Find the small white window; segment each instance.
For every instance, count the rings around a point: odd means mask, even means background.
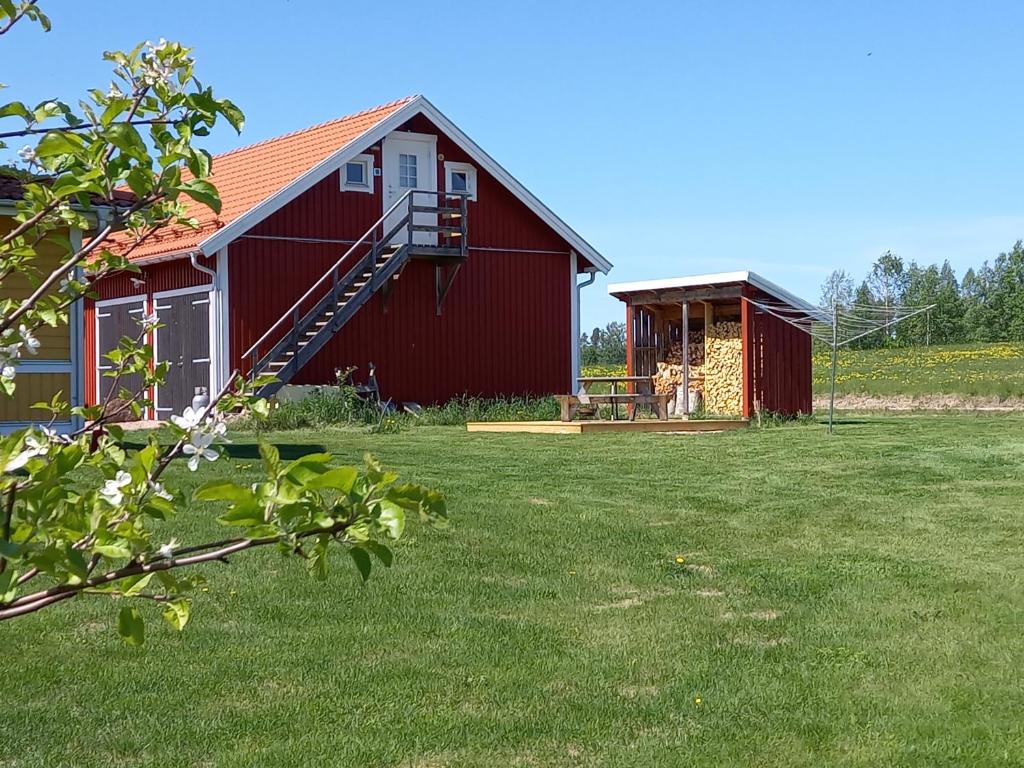
[[[474,166],[464,163],[445,161],[446,191],[456,193],[468,193],[468,199],[475,201],[477,197],[477,172]]]
[[[355,156],[341,168],[341,191],[355,191],[373,193],[373,182],[374,156],[367,154]]]
[[[417,156],[414,154],[399,153],[399,183],[402,188],[417,188]]]

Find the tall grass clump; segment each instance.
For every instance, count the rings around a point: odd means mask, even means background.
[[[415,422],[419,424],[437,426],[454,426],[476,421],[533,421],[559,419],[559,403],[552,397],[510,397],[486,398],[463,396],[451,400],[441,405],[425,407]]]

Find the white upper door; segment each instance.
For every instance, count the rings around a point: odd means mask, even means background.
[[[384,138],[382,156],[383,208],[385,212],[410,189],[437,192],[436,136],[397,131]],[[397,224],[408,211],[405,202],[384,222],[385,233]],[[414,242],[418,244],[437,245],[437,232],[414,232]],[[437,206],[437,196],[432,194],[415,194],[414,201],[417,206]],[[414,213],[414,223],[437,226],[437,220],[435,213]],[[404,226],[391,242],[406,242],[408,237],[407,231]]]

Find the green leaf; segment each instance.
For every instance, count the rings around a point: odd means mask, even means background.
[[[92,550],[96,553],[112,559],[127,558],[131,556],[131,552],[124,544],[106,544],[93,546]]]
[[[130,581],[131,585],[122,591],[125,597],[136,596],[142,592],[153,578],[153,572],[140,576],[133,580],[125,579],[125,583]]]
[[[280,457],[279,452],[275,446],[261,439],[259,445],[259,449],[263,462],[265,468],[268,474],[276,475],[280,466]]]
[[[313,479],[308,484],[308,488],[318,489],[329,488],[338,490],[344,493],[349,493],[352,489],[358,476],[358,472],[354,467],[348,466],[332,469]]]
[[[388,536],[395,540],[399,539],[404,531],[405,519],[405,511],[398,505],[390,501],[385,500],[381,504],[381,509],[378,521],[385,530]]]
[[[26,105],[21,102],[13,102],[0,106],[0,118],[15,116],[22,118],[30,122],[33,118],[32,112],[28,109]]]
[[[368,541],[363,546],[377,557],[385,566],[390,568],[393,562],[393,553],[387,546],[375,541]]]
[[[236,506],[226,512],[217,519],[222,525],[248,526],[261,526],[265,523],[264,510],[253,500]]]
[[[221,202],[216,188],[210,183],[204,180],[198,179],[193,179],[176,186],[177,190],[184,193],[198,202],[210,208],[215,213],[220,213],[221,207]]]
[[[71,134],[55,131],[46,134],[40,141],[34,150],[40,159],[64,155],[72,154],[82,149],[82,142],[80,138]]]
[[[188,622],[190,617],[191,601],[185,597],[167,602],[162,613],[163,618],[177,631],[182,631]]]
[[[370,556],[363,548],[353,547],[347,550],[355,563],[364,583],[369,579],[372,566],[372,562]]]
[[[121,609],[118,620],[118,632],[127,645],[140,646],[144,643],[144,621],[139,611],[135,608],[126,606]]]
[[[226,480],[215,480],[207,483],[196,489],[193,495],[193,501],[203,501],[224,500],[242,504],[254,501],[254,496],[251,490]]]

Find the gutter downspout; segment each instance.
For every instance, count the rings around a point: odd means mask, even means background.
[[[571,323],[572,330],[571,355],[572,380],[570,384],[570,393],[575,393],[579,385],[578,379],[581,374],[580,363],[580,305],[582,289],[592,284],[596,278],[596,268],[592,267],[587,269],[588,277],[582,284],[577,282],[577,273],[578,257],[574,250],[570,254],[571,273],[573,284],[573,291],[571,297],[572,310]]]
[[[189,254],[191,266],[198,271],[210,277],[209,295],[210,299],[209,309],[208,342],[210,351],[214,364],[210,364],[210,379],[208,383],[207,394],[210,398],[222,379],[220,371],[221,363],[219,351],[220,297],[217,280],[217,272],[198,263],[199,251],[194,251]]]

